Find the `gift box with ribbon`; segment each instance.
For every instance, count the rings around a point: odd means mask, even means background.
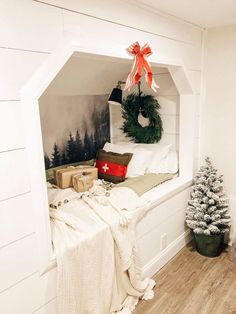
[[[77,174],[73,176],[72,175],[72,180],[73,188],[74,188],[76,192],[84,192],[89,190],[93,185],[94,178],[93,177],[90,173],[86,173],[82,174]]]
[[[92,176],[93,180],[97,180],[98,176],[98,169],[92,166],[84,166],[70,167],[72,166],[69,167],[55,170],[54,173],[54,178],[56,185],[63,189],[68,188],[73,186],[73,184],[72,177],[76,175],[83,175],[88,174]]]

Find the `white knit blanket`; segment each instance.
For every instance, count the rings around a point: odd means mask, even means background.
[[[50,213],[52,228],[52,236],[58,267],[58,289],[57,293],[58,307],[58,314],[87,314],[132,313],[139,298],[148,299],[152,298],[155,282],[148,278],[142,279],[138,265],[138,252],[136,243],[135,226],[149,208],[148,200],[138,197],[131,189],[122,187],[111,190],[108,196],[99,179],[89,192],[78,194],[72,189],[61,190],[49,187],[48,191],[49,195]]]

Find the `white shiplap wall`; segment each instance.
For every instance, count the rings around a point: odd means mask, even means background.
[[[56,273],[55,269],[40,277],[38,273],[36,253],[37,249],[35,238],[36,222],[31,209],[31,198],[27,164],[27,149],[24,144],[23,129],[20,114],[20,90],[34,72],[53,50],[64,36],[76,37],[84,42],[92,40],[100,45],[107,40],[116,48],[125,47],[137,39],[142,43],[149,42],[153,48],[162,56],[166,56],[170,59],[179,59],[183,60],[192,83],[196,94],[200,94],[201,60],[201,43],[202,31],[183,22],[178,22],[131,5],[128,1],[115,0],[111,2],[107,0],[96,1],[68,0],[46,0],[42,2],[27,0],[1,0],[0,5],[0,129],[1,133],[0,150],[0,312],[5,314],[56,313],[55,299],[56,295]],[[88,14],[83,15],[78,12]]]

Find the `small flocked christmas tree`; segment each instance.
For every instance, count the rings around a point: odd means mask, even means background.
[[[229,231],[230,221],[230,216],[228,212],[228,201],[223,190],[223,176],[217,175],[217,170],[213,166],[210,159],[206,156],[206,165],[201,167],[199,172],[195,176],[193,188],[191,195],[191,199],[188,203],[186,214],[186,222],[189,228],[192,229],[195,234],[199,234],[212,235],[223,233]]]

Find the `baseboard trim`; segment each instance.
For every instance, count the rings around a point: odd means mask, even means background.
[[[169,245],[168,247],[158,254],[141,269],[143,276],[147,277],[151,277],[164,266],[188,243],[192,240],[192,236],[191,231],[187,230]]]

